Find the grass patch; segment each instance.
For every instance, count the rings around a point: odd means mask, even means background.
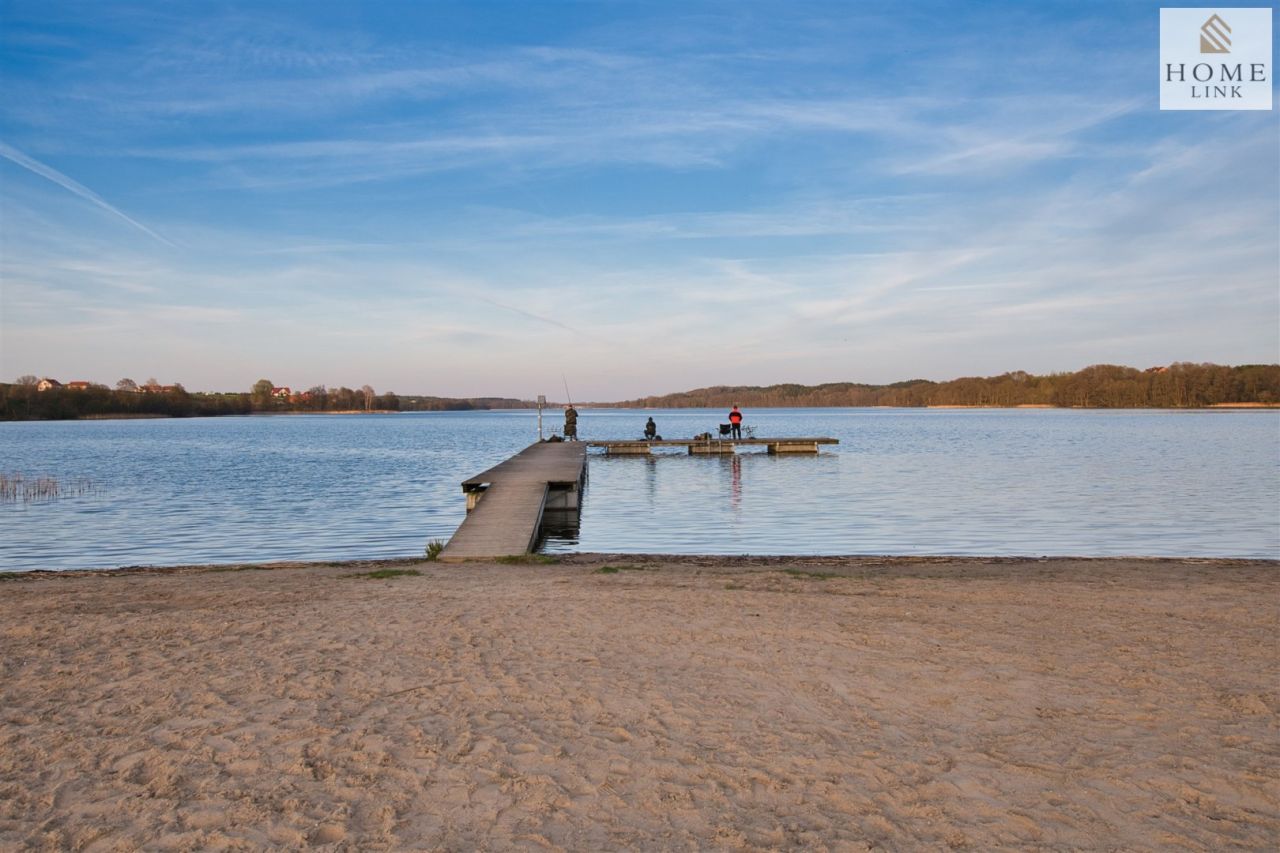
[[[386,579],[403,576],[420,576],[422,573],[415,569],[392,569],[388,568],[364,573],[349,575],[346,577],[374,579]]]
[[[614,566],[609,564],[596,569],[594,573],[605,574],[614,574],[625,571],[648,571],[646,567],[629,564]]]
[[[231,572],[235,572],[255,570],[262,568],[261,566],[250,564],[241,564],[239,565],[218,566],[207,569],[206,571],[212,573]]]
[[[509,565],[538,564],[547,565],[557,563],[557,559],[551,556],[539,554],[525,554],[519,555],[502,556],[494,559],[496,563]]]
[[[783,572],[793,577],[822,580],[826,580],[843,576],[835,573],[811,572],[793,568],[788,568],[783,570]]]
[[[424,554],[425,558],[429,561],[436,561],[445,547],[445,541],[438,539],[432,539],[427,542]]]
[[[732,583],[726,583],[723,589],[730,590],[742,590],[746,588],[744,585]]]

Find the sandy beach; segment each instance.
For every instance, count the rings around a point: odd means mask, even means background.
[[[328,845],[337,849],[1127,849],[1275,849],[1280,842],[1280,567],[1274,562],[1192,560],[766,559],[577,556],[551,564],[352,564],[19,575],[0,578],[0,849],[207,850]],[[362,576],[380,567],[421,573],[379,579]]]

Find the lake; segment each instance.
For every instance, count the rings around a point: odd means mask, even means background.
[[[746,423],[762,435],[818,435],[841,440],[818,455],[772,456],[760,451],[712,458],[665,452],[651,458],[590,455],[580,527],[544,543],[548,552],[771,554],[1126,555],[1280,558],[1280,411],[777,409],[748,411]],[[429,539],[448,539],[466,512],[460,481],[500,461],[537,438],[535,412],[506,411],[383,415],[311,415],[191,419],[0,423],[0,474],[50,477],[82,488],[56,500],[0,502],[0,571],[285,560],[315,560],[418,556]],[[649,415],[668,438],[715,430],[723,411],[585,410],[578,429],[584,439],[638,438]],[[560,418],[549,412],[548,431]]]

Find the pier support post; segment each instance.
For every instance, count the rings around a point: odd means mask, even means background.
[[[767,450],[769,454],[805,453],[817,454],[819,450],[817,443],[796,443],[781,442],[777,443],[772,443],[767,446]]]
[[[647,445],[632,445],[628,446],[606,446],[606,455],[651,455],[651,448]]]
[[[690,444],[688,450],[689,454],[732,454],[736,451],[733,442],[726,442],[713,440],[709,442],[702,442]]]

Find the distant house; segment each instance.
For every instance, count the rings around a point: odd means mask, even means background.
[[[43,378],[36,384],[36,389],[41,392],[62,387],[62,383],[50,378]]]
[[[139,391],[146,393],[168,393],[176,390],[176,385],[170,385],[148,384],[139,387]]]
[[[87,381],[73,381],[66,383],[65,388],[72,390],[86,390],[91,387],[91,383]]]
[[[287,399],[291,396],[291,391],[289,387],[285,386],[273,387],[271,392],[273,397]]]

